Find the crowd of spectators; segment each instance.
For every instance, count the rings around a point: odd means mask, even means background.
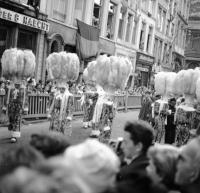
[[[124,127],[123,140],[121,143],[112,144],[112,147],[106,144],[102,144],[96,139],[89,138],[82,142],[72,145],[64,135],[52,132],[44,134],[33,134],[26,146],[22,145],[17,146],[9,151],[5,151],[0,160],[0,192],[3,193],[100,193],[199,193],[200,183],[200,137],[193,138],[187,145],[180,148],[164,144],[153,144],[153,128],[147,122],[141,121],[127,122]]]
[[[56,87],[56,81],[51,80],[47,80],[44,84],[40,79],[36,84],[36,80],[33,78],[31,77],[26,80],[25,80],[28,91],[28,93],[45,94],[50,94],[50,93],[55,91]],[[127,88],[124,90],[120,90],[120,89],[115,92],[116,95],[124,95],[128,93],[130,95],[141,95],[147,91],[148,89],[147,87],[143,86],[138,87],[134,86],[133,88]],[[84,83],[80,83],[76,84],[77,83],[71,83],[70,86],[70,91],[74,94],[80,95],[81,94],[84,92],[85,85]],[[4,95],[5,93],[6,88],[10,85],[10,82],[11,81],[2,79],[1,81],[0,79],[0,95]],[[152,93],[155,91],[151,90]]]

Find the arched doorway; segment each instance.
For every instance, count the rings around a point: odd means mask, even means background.
[[[57,52],[59,52],[59,43],[55,40],[54,40],[51,45],[51,48],[50,53]]]
[[[64,40],[62,36],[59,34],[55,33],[53,34],[48,37],[49,43],[49,48],[48,52],[49,54],[55,52],[60,52],[64,50]]]

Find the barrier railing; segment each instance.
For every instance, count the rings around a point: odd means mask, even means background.
[[[23,116],[25,117],[23,118],[43,118],[47,117],[47,113],[49,106],[49,95],[47,94],[29,94],[28,99],[28,114]],[[140,108],[141,100],[141,96],[131,95],[117,95],[116,94],[115,99],[117,103],[118,110],[127,110],[136,108]],[[75,95],[74,100],[74,114],[77,115],[83,115],[83,107],[82,109],[79,99],[80,101],[81,96],[79,95]],[[0,116],[1,116],[4,98],[4,95],[0,95]]]
[[[47,112],[49,99],[49,95],[47,94],[30,94],[28,97],[28,114],[23,116],[25,117],[23,118],[37,118],[41,117],[39,118],[45,117],[47,116]]]

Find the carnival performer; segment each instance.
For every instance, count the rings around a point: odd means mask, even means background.
[[[75,54],[68,53],[64,52],[59,52],[61,53],[53,53],[48,56],[47,61],[48,72],[49,78],[55,80],[57,83],[57,91],[54,96],[53,100],[48,113],[48,116],[50,120],[50,126],[49,130],[51,131],[55,131],[62,132],[64,135],[65,133],[69,136],[73,135],[72,134],[72,126],[71,124],[73,116],[74,103],[74,99],[73,95],[69,90],[69,86],[65,83],[69,82],[70,83],[76,81],[78,77],[79,73],[79,60],[77,55]]]
[[[200,75],[200,71],[197,67],[196,69],[182,70],[178,72],[175,81],[176,82],[174,90],[175,90],[175,94],[179,96],[183,94],[185,101],[176,107],[175,119],[176,127],[176,145],[179,146],[186,144],[189,140],[191,136],[190,132],[194,129],[196,129],[195,126],[195,121],[197,114],[196,115],[195,104],[195,97],[197,97],[197,101],[198,101],[199,91],[198,87],[199,89],[198,83]]]
[[[141,103],[141,107],[140,112],[138,118],[145,121],[150,122],[151,120],[151,114],[152,110],[151,106],[152,104],[152,100],[150,96],[150,94],[151,94],[149,90],[147,90],[143,96],[142,94]]]
[[[93,122],[94,126],[92,129],[91,136],[97,135],[100,141],[106,143],[110,140],[112,129],[112,123],[115,116],[116,108],[117,104],[116,103],[114,94],[116,90],[121,89],[119,90],[124,90],[126,86],[129,77],[132,69],[132,63],[126,58],[124,58],[113,56],[108,57],[105,55],[98,57],[92,68],[87,68],[88,76],[91,77],[90,74],[92,74],[92,77],[95,77],[96,84],[98,96],[98,99],[95,108],[93,118]]]
[[[9,121],[8,129],[11,133],[11,142],[16,143],[17,139],[21,137],[21,123],[22,115],[28,113],[28,102],[27,91],[25,83],[22,79],[29,77],[29,76],[34,74],[35,66],[35,57],[31,50],[24,50],[24,51],[16,49],[17,48],[13,48],[5,51],[2,57],[2,64],[3,74],[6,79],[12,80],[12,83],[7,90],[5,99],[4,108],[3,108],[6,113],[7,113]]]
[[[86,84],[81,98],[81,106],[82,106],[84,111],[83,122],[83,127],[86,128],[94,126],[92,121],[95,108],[98,97],[98,95],[96,87],[96,82],[95,71],[96,61],[91,61],[93,62],[89,62],[87,67],[84,71],[83,74],[83,78]]]
[[[88,88],[89,86],[87,85],[85,89],[84,88],[81,100],[81,105],[83,108],[84,113],[83,118],[83,127],[85,128],[92,127],[92,121],[95,107],[98,97],[98,93],[93,89]]]
[[[67,135],[71,136],[72,132],[72,127],[71,123],[73,114],[74,101],[73,96],[69,91],[66,84],[62,83],[59,83],[57,87],[59,91],[55,94],[54,98],[49,111],[50,122],[50,126],[49,130],[52,131],[56,131],[60,132],[64,134],[67,133]]]

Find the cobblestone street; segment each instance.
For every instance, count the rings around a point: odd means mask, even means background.
[[[126,113],[122,112],[118,112],[114,120],[112,136],[114,139],[118,137],[122,136],[123,127],[127,120],[136,120],[138,116],[139,110],[134,110],[136,111],[130,111]],[[48,132],[49,126],[49,122],[44,122],[42,123],[37,123],[33,124],[25,125],[22,126],[22,136],[20,140],[18,141],[19,145],[20,143],[25,145],[27,144],[32,133],[41,133]],[[77,118],[73,121],[72,126],[73,124],[73,130],[71,138],[69,139],[71,143],[75,144],[83,140],[89,136],[91,130],[89,129],[83,129],[82,126],[82,120],[81,118]],[[13,147],[16,144],[11,144],[9,140],[9,133],[6,127],[1,127],[0,130],[0,154],[4,151],[6,151]]]

